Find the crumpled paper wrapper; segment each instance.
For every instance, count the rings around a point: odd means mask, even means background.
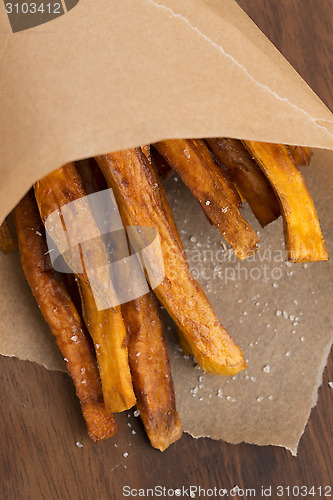
[[[161,0],[103,0],[93,5],[87,0],[81,0],[70,12],[47,24],[13,34],[2,4],[0,8],[0,47],[3,90],[1,95],[0,150],[0,220],[4,218],[35,180],[66,162],[171,137],[196,137],[223,136],[311,146],[315,148],[333,149],[333,119],[331,113],[233,0],[185,0],[181,2]],[[330,310],[332,263],[286,264],[281,219],[262,230],[245,207],[245,216],[260,233],[261,243],[257,255],[244,262],[237,261],[230,251],[222,247],[219,233],[209,224],[197,204],[179,180],[175,176],[165,184],[193,271],[205,290],[223,324],[242,348],[250,367],[233,378],[223,378],[204,374],[190,358],[183,357],[172,335],[173,325],[169,324],[169,346],[178,407],[185,431],[195,437],[208,436],[234,443],[245,442],[283,446],[295,453],[312,407],[316,402],[318,388],[332,341],[332,315]],[[1,296],[0,353],[34,361],[50,369],[64,370],[64,364],[48,328],[40,314],[20,269],[18,255],[0,256],[0,287],[7,292]],[[332,201],[331,196],[333,151],[316,150],[311,167],[303,169],[316,204],[329,253],[333,255]]]

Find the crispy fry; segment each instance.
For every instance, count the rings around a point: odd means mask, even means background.
[[[67,363],[67,367],[74,383],[90,438],[95,441],[102,440],[115,434],[118,429],[112,414],[105,409],[99,376],[93,352],[88,339],[88,334],[76,309],[70,297],[61,282],[55,279],[47,250],[46,242],[43,236],[44,230],[32,192],[28,193],[14,210],[14,222],[17,234],[22,266],[27,280],[40,309],[51,330],[62,353]]]
[[[181,423],[176,410],[174,391],[166,344],[164,338],[164,330],[158,309],[158,304],[153,293],[149,293],[135,300],[122,305],[125,323],[129,334],[129,355],[133,384],[137,400],[136,404],[152,446],[162,451],[182,436],[182,430]]]
[[[106,408],[113,412],[119,412],[132,407],[136,401],[132,385],[128,358],[127,335],[121,312],[120,306],[99,310],[96,305],[92,289],[85,269],[83,273],[77,273],[79,290],[81,295],[83,316],[89,332],[94,342]],[[36,182],[35,193],[39,209],[44,223],[50,214],[61,209],[64,205],[85,195],[81,179],[73,164],[68,164]],[[84,232],[82,241],[90,239],[92,234],[96,234],[96,226],[92,214],[87,207],[81,218],[80,231]],[[99,262],[105,264],[108,260],[106,249],[100,242],[98,246],[92,247],[88,256],[93,263]],[[105,276],[105,267],[93,269],[97,273],[98,283],[102,283],[101,292],[111,285]],[[93,253],[104,254],[93,258]],[[71,266],[71,262],[66,262]],[[83,267],[87,263],[83,262]]]
[[[244,141],[244,145],[253,156],[273,187],[280,201],[284,224],[285,236],[288,253],[288,260],[296,262],[303,262],[328,260],[328,255],[325,246],[313,201],[309,193],[304,179],[291,158],[286,146],[279,144],[273,144],[251,141]]]
[[[3,253],[7,254],[9,253],[16,248],[16,243],[12,235],[8,225],[7,220],[5,220],[0,227],[0,249]]]
[[[228,201],[237,207],[241,207],[241,200],[237,191],[225,172],[220,169],[212,159],[204,140],[178,140],[162,141],[153,145],[156,150],[178,173],[194,195],[194,184],[191,183],[188,174],[191,168],[195,170],[202,182],[209,182],[211,177],[217,179],[229,199]],[[207,194],[206,189],[202,183],[202,195]],[[211,218],[205,210],[205,212],[209,220]],[[197,198],[200,203],[201,198]]]
[[[155,162],[152,155],[148,155],[144,152],[143,148],[141,148],[146,157],[148,161],[147,167],[149,167],[150,173],[154,180],[155,187],[161,204],[171,229],[172,233],[175,238],[178,245],[182,253],[184,260],[186,260],[186,256],[184,248],[178,232],[178,230],[172,214],[171,208],[165,191],[160,180],[158,166]]]
[[[180,420],[176,411],[174,390],[168,358],[167,347],[165,342],[163,325],[159,314],[157,301],[152,291],[147,294],[124,304],[121,307],[128,335],[128,350],[133,386],[137,400],[136,404],[152,446],[163,451],[172,443],[181,437],[182,431]],[[79,172],[86,190],[89,194],[105,188],[105,180],[101,171],[96,164],[90,164],[79,165]],[[126,240],[117,237],[113,242],[113,255],[117,261],[122,258],[128,251]],[[146,157],[150,161],[150,147],[144,147]],[[95,165],[99,171],[96,172]]]
[[[256,164],[240,141],[234,139],[222,138],[211,138],[206,140],[210,148],[217,159],[228,171],[231,179],[241,194],[248,202],[252,210],[262,227],[270,223],[280,216],[280,208],[279,203],[273,190],[266,178]]]
[[[226,182],[222,185],[222,172],[215,163],[203,141],[179,140],[170,140],[157,143],[155,147],[169,162],[179,174],[192,193],[198,200],[207,216],[218,229],[233,249],[238,258],[243,259],[255,253],[257,249],[258,237],[240,213],[231,195],[235,190],[231,191]]]
[[[192,144],[208,166],[213,175],[217,178],[224,189],[228,195],[232,203],[239,208],[242,206],[242,200],[235,186],[232,182],[226,170],[220,168],[212,158],[208,147],[204,140],[191,140]]]
[[[309,148],[300,146],[296,146],[288,145],[287,147],[292,158],[294,162],[297,167],[305,166],[309,165],[311,160],[312,154]]]
[[[172,232],[161,203],[157,186],[152,175],[146,158],[140,149],[133,149],[97,157],[97,161],[100,166],[109,186],[113,189],[125,225],[147,226],[156,229],[160,238],[165,271],[165,277],[163,281],[154,291],[155,295],[170,314],[183,332],[200,366],[207,372],[218,374],[233,375],[246,367],[246,363],[239,349],[219,321],[198,283],[192,278],[188,264],[184,261],[182,253]]]
[[[159,168],[156,164],[153,155],[149,156],[145,155],[148,160],[151,173],[154,179],[155,186],[158,185],[158,190],[157,192],[159,196],[161,204],[168,222],[173,235],[182,253],[182,257],[186,263],[187,260],[185,252],[176,224],[174,220],[169,202],[165,191],[160,180],[159,173]],[[180,328],[177,325],[176,328],[179,343],[183,350],[185,354],[189,355],[193,355],[192,351],[187,341]],[[159,153],[156,151],[157,155]]]

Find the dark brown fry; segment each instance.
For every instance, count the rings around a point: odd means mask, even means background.
[[[244,141],[244,145],[253,156],[273,187],[280,201],[284,224],[285,237],[288,254],[288,260],[295,262],[303,262],[328,260],[328,255],[325,246],[314,204],[303,177],[293,161],[286,146],[279,144],[274,144],[252,141]]]
[[[158,150],[177,172],[199,202],[205,213],[210,220],[219,230],[226,240],[230,244],[238,258],[243,259],[253,254],[257,251],[258,238],[256,233],[249,225],[238,210],[239,198],[237,193],[237,204],[235,200],[235,189],[230,190],[229,185],[223,177],[222,172],[212,158],[206,145],[203,141],[181,140],[166,140],[154,145]]]
[[[123,321],[120,306],[98,309],[94,298],[92,287],[85,270],[86,262],[82,261],[83,272],[77,273],[78,282],[82,303],[83,316],[89,332],[94,342],[106,408],[113,412],[119,412],[131,408],[136,401],[132,385],[128,356],[126,328]],[[54,212],[60,210],[65,205],[86,195],[79,175],[73,164],[67,164],[37,182],[35,186],[35,194],[43,222]],[[103,303],[108,307],[108,300],[102,296],[111,288],[110,278],[103,265],[109,261],[105,247],[100,242],[90,248],[87,258],[91,259],[96,277],[93,282],[101,285],[98,289],[93,285],[94,289],[101,297]],[[96,224],[88,205],[80,215],[80,230],[84,242],[90,240],[92,234],[96,234]],[[70,267],[72,263],[67,262]]]
[[[65,360],[70,374],[74,383],[90,438],[95,441],[102,440],[115,434],[118,429],[112,414],[105,409],[99,376],[93,352],[88,339],[88,334],[76,309],[70,297],[61,282],[55,279],[48,252],[44,234],[44,230],[32,192],[28,193],[14,210],[14,222],[17,234],[22,266],[27,280],[40,309],[53,334]]]
[[[311,160],[312,154],[309,148],[300,146],[296,146],[288,145],[287,147],[291,155],[294,162],[297,167],[305,166],[309,165]]]
[[[107,185],[103,175],[100,170],[96,162],[92,157],[88,159],[82,160],[75,163],[75,166],[81,178],[83,185],[84,191],[88,194],[90,194],[107,189]]]
[[[0,249],[3,253],[7,254],[9,253],[16,248],[16,243],[12,235],[8,225],[7,220],[5,220],[0,227]]]
[[[198,283],[192,278],[188,264],[184,261],[182,252],[172,232],[161,203],[159,190],[151,173],[149,164],[140,149],[132,149],[97,157],[98,162],[110,188],[113,189],[124,224],[129,225],[154,228],[159,233],[164,265],[165,277],[162,283],[154,289],[154,293],[173,318],[184,334],[200,366],[206,371],[211,373],[231,375],[237,373],[247,366],[239,348],[233,341],[221,324]]]
[[[181,423],[176,410],[175,397],[166,344],[164,338],[164,330],[156,299],[153,293],[149,293],[135,300],[122,305],[122,309],[129,336],[129,357],[134,389],[137,399],[136,404],[152,446],[162,451],[182,436],[182,430]]]
[[[227,169],[231,179],[241,194],[248,202],[252,210],[262,227],[270,223],[280,216],[280,208],[278,200],[272,188],[264,175],[249,154],[241,142],[234,139],[220,138],[205,139],[217,160],[222,165]]]

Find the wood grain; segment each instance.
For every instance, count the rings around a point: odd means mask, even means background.
[[[1,426],[0,499],[18,500],[23,499],[92,499],[105,500],[122,498],[122,487],[127,484],[135,488],[162,486],[176,489],[194,484],[203,487],[231,488],[237,484],[243,488],[256,488],[259,499],[261,486],[293,485],[322,486],[330,483],[333,476],[332,431],[333,397],[327,381],[333,380],[333,360],[331,356],[325,372],[317,406],[313,410],[299,449],[299,456],[295,459],[284,449],[246,445],[234,446],[206,439],[195,440],[186,435],[163,454],[151,448],[139,421],[126,413],[117,418],[121,430],[116,438],[96,445],[89,441],[69,377],[65,374],[50,372],[35,364],[8,358],[0,358],[1,394],[0,406]],[[328,106],[333,111],[333,9],[331,0],[238,0],[238,2],[268,36]],[[76,442],[82,442],[83,448],[76,447]]]

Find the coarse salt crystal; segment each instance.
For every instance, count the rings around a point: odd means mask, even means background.
[[[80,442],[76,442],[76,446],[80,448],[84,447],[82,446],[84,445]]]
[[[270,367],[271,366],[267,365],[263,368],[263,370],[265,373],[269,373],[270,371]]]

